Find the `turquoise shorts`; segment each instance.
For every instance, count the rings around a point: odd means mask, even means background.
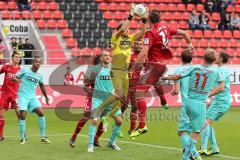
[[[42,106],[38,99],[36,98],[28,98],[21,96],[19,96],[18,99],[19,112],[20,111],[22,110],[32,112],[37,108],[42,107]]]
[[[213,120],[214,121],[218,121],[229,109],[231,105],[231,101],[230,100],[228,101],[224,101],[212,99],[214,100],[211,102],[210,106],[207,111],[207,119]]]
[[[189,117],[189,131],[196,132],[201,132],[201,130],[205,122],[206,118],[206,102],[204,101],[199,100],[189,99],[187,103],[185,105],[186,112],[188,117]]]
[[[104,101],[104,99],[93,98],[92,101],[92,118],[95,119],[96,119],[100,117],[107,116],[111,111],[113,107],[112,105],[107,106],[107,107],[98,113],[96,113],[96,112],[98,108]],[[120,107],[114,114],[113,117],[116,117],[122,114],[121,109],[120,111]]]
[[[181,109],[181,114],[180,119],[178,125],[178,131],[181,132],[185,131],[189,131],[189,118],[186,113],[185,107],[184,103]]]

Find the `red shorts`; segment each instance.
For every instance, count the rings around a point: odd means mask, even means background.
[[[3,108],[7,110],[11,108],[11,109],[15,109],[18,108],[17,101],[16,103],[17,96],[15,95],[3,93],[1,93],[0,104],[0,108]],[[10,104],[12,105],[9,105]]]
[[[84,111],[86,112],[91,111],[92,105],[92,97],[91,96],[87,96],[85,100],[85,104]]]

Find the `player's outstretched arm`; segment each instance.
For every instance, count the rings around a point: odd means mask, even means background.
[[[173,96],[178,95],[180,90],[180,86],[179,82],[175,81],[174,84],[174,88],[171,93]]]
[[[223,81],[219,82],[219,83],[218,87],[215,88],[210,92],[209,97],[211,97],[223,91],[225,87],[225,83]]]
[[[129,71],[130,72],[134,71],[135,69],[141,66],[144,62],[144,61],[148,54],[149,48],[149,46],[144,45],[141,50],[141,51],[138,56],[135,62],[132,67]]]
[[[170,75],[166,77],[163,77],[160,79],[165,80],[171,80],[176,81],[180,79],[181,79],[181,75],[177,74],[178,75]]]
[[[93,95],[93,89],[90,88],[90,84],[85,83],[84,87],[84,91],[89,95]]]
[[[39,83],[40,88],[42,93],[44,96],[46,100],[46,104],[49,105],[49,101],[45,87],[46,86],[42,83]]]
[[[11,76],[11,81],[18,83],[22,82],[21,81],[21,79],[16,77],[16,76],[12,77]]]
[[[141,31],[137,32],[134,36],[134,41],[137,41],[142,39],[146,32],[147,28],[147,18],[149,10],[147,9],[146,8],[146,13],[142,16],[142,20],[143,26],[141,27]]]
[[[191,53],[194,53],[195,49],[191,42],[190,36],[189,35],[186,31],[179,29],[178,30],[177,34],[180,35],[182,35],[188,45],[189,50],[190,48]]]

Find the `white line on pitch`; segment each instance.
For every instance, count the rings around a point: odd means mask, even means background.
[[[170,147],[158,145],[148,144],[136,142],[132,142],[126,141],[117,140],[117,142],[128,144],[138,145],[143,146],[157,148],[159,148],[171,150],[181,151],[183,150],[178,148],[172,147]],[[230,156],[221,154],[219,155],[214,155],[218,157],[231,159],[240,160],[240,157]],[[46,135],[49,137],[66,136],[70,136],[73,134],[69,134],[65,133],[66,134],[54,134]],[[6,136],[6,138],[15,138],[20,136]],[[84,137],[88,137],[88,135],[79,134],[79,136]],[[39,137],[39,135],[30,135],[32,136],[27,136],[30,137]],[[99,138],[105,141],[107,141],[110,139],[104,138]]]

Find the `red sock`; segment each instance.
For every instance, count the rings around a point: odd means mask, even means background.
[[[103,125],[101,121],[100,124],[99,123],[98,128],[96,134],[94,138],[94,144],[96,141],[97,143],[100,137],[103,133],[104,132],[103,127]]]
[[[167,102],[164,95],[164,91],[161,85],[156,87],[155,86],[155,90],[159,97],[161,101],[162,106],[163,105],[166,105],[167,103]]]
[[[136,101],[139,113],[139,128],[144,128],[146,123],[146,110],[147,108],[145,100],[141,99],[142,100],[137,100],[137,103]]]
[[[132,131],[136,129],[137,117],[137,113],[135,113],[131,112],[130,115],[130,121],[131,119],[130,127],[130,131]]]
[[[76,138],[79,133],[85,124],[88,120],[89,119],[83,118],[80,120],[79,121],[75,130],[72,136],[72,140],[75,141]]]
[[[0,121],[0,138],[4,137],[3,136],[3,133],[5,122],[4,118],[1,118]]]

